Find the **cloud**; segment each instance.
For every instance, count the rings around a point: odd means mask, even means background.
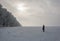
[[[60,19],[59,18],[60,18],[60,0],[8,0],[8,1],[6,1],[5,3],[4,2],[1,2],[4,3],[4,5],[6,5],[7,7],[10,8],[10,11],[12,11],[12,13],[18,13],[15,8],[13,3],[18,3],[18,2],[22,2],[27,4],[30,9],[27,11],[27,14],[29,14],[28,16],[22,16],[22,17],[18,17],[19,20],[20,20],[21,23],[22,23],[24,26],[28,26],[28,25],[42,25],[42,24],[46,24],[46,25],[60,25]],[[1,0],[1,1],[4,1],[4,0]],[[6,4],[9,4],[9,5],[6,5]],[[16,15],[18,16],[17,14]],[[11,5],[9,6],[9,5]],[[29,23],[31,23],[29,24]],[[10,6],[11,6],[11,7]],[[14,9],[13,8],[14,8]],[[12,10],[13,9],[13,10]],[[26,13],[25,13],[26,14]],[[23,18],[22,18],[23,17]],[[21,19],[21,20],[20,19]],[[26,25],[25,25],[26,24]]]

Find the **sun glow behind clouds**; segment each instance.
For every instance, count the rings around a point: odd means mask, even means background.
[[[18,11],[23,12],[27,11],[28,8],[25,3],[21,3],[17,4],[17,7],[16,7]]]
[[[19,3],[15,3],[14,7],[15,7],[17,15],[20,17],[21,16],[22,17],[26,17],[30,15],[30,13],[28,12],[30,9],[29,5],[26,3],[20,2],[22,3],[17,2]]]

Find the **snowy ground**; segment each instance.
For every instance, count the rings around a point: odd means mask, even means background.
[[[0,28],[0,41],[60,41],[60,27],[46,27],[46,32],[42,32],[41,27],[11,27],[9,28]]]

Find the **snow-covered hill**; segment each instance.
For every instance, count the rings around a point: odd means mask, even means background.
[[[46,31],[44,32],[42,32],[42,28],[40,27],[14,27],[6,28],[8,27],[4,28],[0,28],[0,41],[60,41],[60,27],[46,27]]]

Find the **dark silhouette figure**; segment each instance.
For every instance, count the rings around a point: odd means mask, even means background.
[[[42,28],[43,32],[45,32],[45,26],[44,24]]]

